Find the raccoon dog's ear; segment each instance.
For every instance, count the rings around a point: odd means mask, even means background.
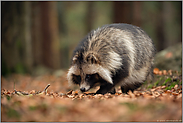
[[[88,53],[90,54],[87,54],[85,58],[86,58],[86,61],[92,64],[98,64],[99,63],[99,59],[96,57],[98,56],[92,53]]]
[[[79,56],[78,54],[77,54],[73,57],[72,61],[74,65],[77,61]]]

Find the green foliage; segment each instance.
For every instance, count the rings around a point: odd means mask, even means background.
[[[18,49],[22,49],[23,46],[21,45],[23,45],[21,41],[22,40],[16,40],[15,44]]]
[[[173,81],[170,79],[172,78],[167,78],[162,85],[164,85],[162,86],[166,85],[166,83]]]
[[[20,114],[15,110],[11,108],[9,108],[7,112],[7,116],[10,118],[13,118],[11,117],[19,119],[20,118]]]
[[[37,109],[37,106],[29,106],[29,110],[33,111]]]
[[[176,71],[172,72],[174,74],[172,75],[160,75],[162,76],[158,75],[154,75],[154,77],[153,81],[149,82],[151,81],[145,81],[143,85],[143,88],[151,89],[151,88],[159,86],[166,86],[165,90],[166,89],[167,90],[171,90],[176,84],[178,85],[182,85],[182,81],[180,76],[182,75],[181,71],[177,71],[175,72]]]
[[[130,103],[126,102],[124,103],[120,103],[121,105],[125,105],[131,110],[137,110],[137,105],[133,103]]]
[[[175,85],[178,84],[178,80],[177,82],[170,83],[172,84],[164,89],[166,90],[172,90],[170,89],[174,88]]]
[[[163,75],[162,77],[158,76],[154,79],[157,80],[155,82],[151,82],[151,84],[149,84],[147,88],[150,89],[153,87],[157,87],[157,86],[161,85],[161,84],[164,79]]]
[[[63,106],[57,106],[57,108],[60,112],[60,113],[64,114],[68,109],[67,107]]]
[[[7,75],[11,73],[11,71],[7,66],[7,65],[3,59],[2,57],[1,66],[1,75],[3,75],[3,76]]]
[[[164,76],[157,76],[157,80],[158,79],[154,84],[154,86],[161,85],[165,78]]]
[[[9,101],[11,98],[9,95],[6,95],[7,100]]]
[[[36,110],[40,110],[45,113],[46,113],[47,109],[48,109],[48,105],[44,103],[41,103],[41,104],[34,106],[29,106],[29,110],[33,111]]]
[[[151,84],[147,87],[148,89],[153,87],[153,85]]]
[[[26,69],[24,65],[22,64],[24,63],[17,63],[14,69],[15,71],[15,73],[22,73],[22,74],[26,72]]]
[[[13,68],[8,68],[8,67],[4,60],[2,59],[1,67],[2,66],[1,72],[3,73],[0,73],[4,76],[8,75],[12,73],[19,73],[23,74],[27,72],[27,71],[24,65],[22,65],[24,64],[20,62],[16,64]]]
[[[154,84],[155,88],[157,85],[158,87],[159,81],[155,82]]]

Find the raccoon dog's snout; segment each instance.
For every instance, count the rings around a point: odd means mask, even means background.
[[[80,88],[81,92],[85,92],[86,91],[84,87]]]
[[[130,90],[134,91],[133,90],[141,86],[147,78],[152,78],[153,60],[154,60],[155,50],[153,43],[149,36],[139,27],[128,24],[109,24],[111,25],[106,25],[102,27],[92,31],[85,37],[75,49],[73,54],[71,66],[68,72],[67,76],[69,84],[77,84],[80,86],[80,90],[83,92],[87,91],[92,88],[98,85],[101,87],[96,93],[104,94],[108,92],[115,93],[115,86],[121,86],[122,92],[126,93]]]

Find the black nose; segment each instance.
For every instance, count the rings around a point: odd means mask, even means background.
[[[85,88],[81,88],[79,89],[83,92],[85,92]]]

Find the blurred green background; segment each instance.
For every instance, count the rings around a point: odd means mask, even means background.
[[[103,25],[113,23],[126,23],[135,25],[140,27],[147,32],[147,33],[153,40],[157,50],[157,52],[181,42],[182,38],[182,1],[176,2],[96,2],[59,2],[3,2],[1,4],[1,50],[1,75],[8,75],[12,73],[27,73],[34,74],[36,69],[43,68],[54,71],[60,69],[67,70],[70,64],[70,60],[74,49],[80,40],[88,33],[92,30],[102,26]]]

